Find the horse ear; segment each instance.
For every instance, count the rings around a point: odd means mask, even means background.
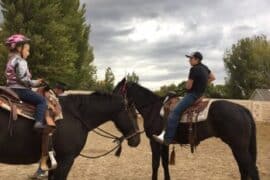
[[[126,77],[124,77],[120,82],[120,84],[122,84],[126,83]]]

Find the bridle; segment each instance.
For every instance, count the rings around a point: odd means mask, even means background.
[[[95,128],[97,129],[91,130],[95,133],[100,136],[108,139],[112,139],[115,144],[116,142],[116,146],[115,146],[111,149],[104,153],[100,155],[95,156],[91,156],[85,155],[80,153],[79,155],[82,157],[90,159],[95,159],[106,156],[107,155],[111,153],[116,150],[115,155],[119,157],[121,155],[122,149],[122,144],[124,140],[128,140],[140,134],[144,133],[144,131],[137,130],[137,131],[126,136],[123,136],[125,135],[119,137],[105,130],[100,128]],[[132,107],[128,105],[128,103],[127,99],[124,98],[125,110],[128,110],[128,112],[131,108]],[[82,123],[88,130],[88,132],[90,128],[88,126],[86,122],[85,122],[80,118],[79,118]]]
[[[125,106],[128,108],[133,108],[131,107],[136,105],[135,104],[133,100],[128,100],[127,94],[128,92],[128,90],[130,87],[129,88],[126,81],[123,86],[119,89],[118,94],[119,94],[123,97],[126,104]],[[138,105],[136,106],[138,110],[139,109],[143,110],[153,104],[151,101],[150,103],[144,104],[146,105],[138,106]]]

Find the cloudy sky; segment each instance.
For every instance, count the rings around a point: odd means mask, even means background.
[[[186,79],[189,67],[188,62],[184,55],[193,51],[198,50],[202,52],[204,56],[204,63],[208,65],[217,76],[217,84],[224,83],[224,79],[226,75],[222,58],[225,50],[239,39],[245,37],[257,34],[266,34],[269,38],[270,34],[270,0],[245,0],[241,1],[229,0],[124,0],[82,0],[87,6],[87,21],[91,24],[92,30],[90,37],[90,43],[94,47],[95,63],[98,69],[99,78],[103,78],[106,67],[111,67],[118,81],[128,73],[134,71],[140,76],[140,81],[143,85],[152,89],[158,89],[161,85],[179,82]]]
[[[152,89],[157,89],[163,85],[168,85],[172,83],[178,83],[186,79],[189,69],[188,60],[183,56],[194,51],[201,51],[204,56],[204,62],[213,71],[217,78],[215,84],[223,84],[226,75],[222,58],[226,49],[230,48],[233,43],[242,38],[255,35],[266,34],[269,40],[270,34],[270,0],[243,0],[239,1],[233,0],[81,0],[81,2],[86,4],[87,9],[86,14],[86,20],[91,26],[90,43],[94,48],[94,53],[95,57],[94,64],[97,66],[99,79],[103,79],[106,67],[111,67],[116,77],[116,83],[129,73],[135,72],[139,75],[141,84]],[[0,19],[2,22],[2,13]]]

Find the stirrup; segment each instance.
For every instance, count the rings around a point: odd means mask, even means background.
[[[49,157],[51,162],[51,168],[49,169],[53,170],[51,169],[56,169],[57,167],[57,162],[54,156],[55,152],[54,154],[54,151],[49,151],[48,155],[49,153]]]
[[[43,171],[49,171],[57,168],[57,162],[54,156],[54,151],[49,151],[48,154],[48,156],[45,156],[41,158],[41,166],[40,166]],[[49,159],[49,165],[48,165],[47,161],[48,162]]]

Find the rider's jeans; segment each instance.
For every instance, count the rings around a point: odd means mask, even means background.
[[[36,106],[36,111],[34,117],[36,121],[43,122],[43,121],[45,117],[45,113],[47,109],[47,104],[46,99],[42,96],[38,94],[30,89],[26,89],[20,88],[22,89],[17,88],[13,88],[13,89],[18,95],[22,101],[29,103],[35,106]]]
[[[171,111],[168,117],[166,133],[165,134],[165,140],[169,143],[171,143],[173,140],[175,136],[176,131],[178,126],[179,120],[182,115],[183,112],[189,107],[199,98],[196,94],[192,93],[187,93],[181,101],[176,105],[175,109]]]

